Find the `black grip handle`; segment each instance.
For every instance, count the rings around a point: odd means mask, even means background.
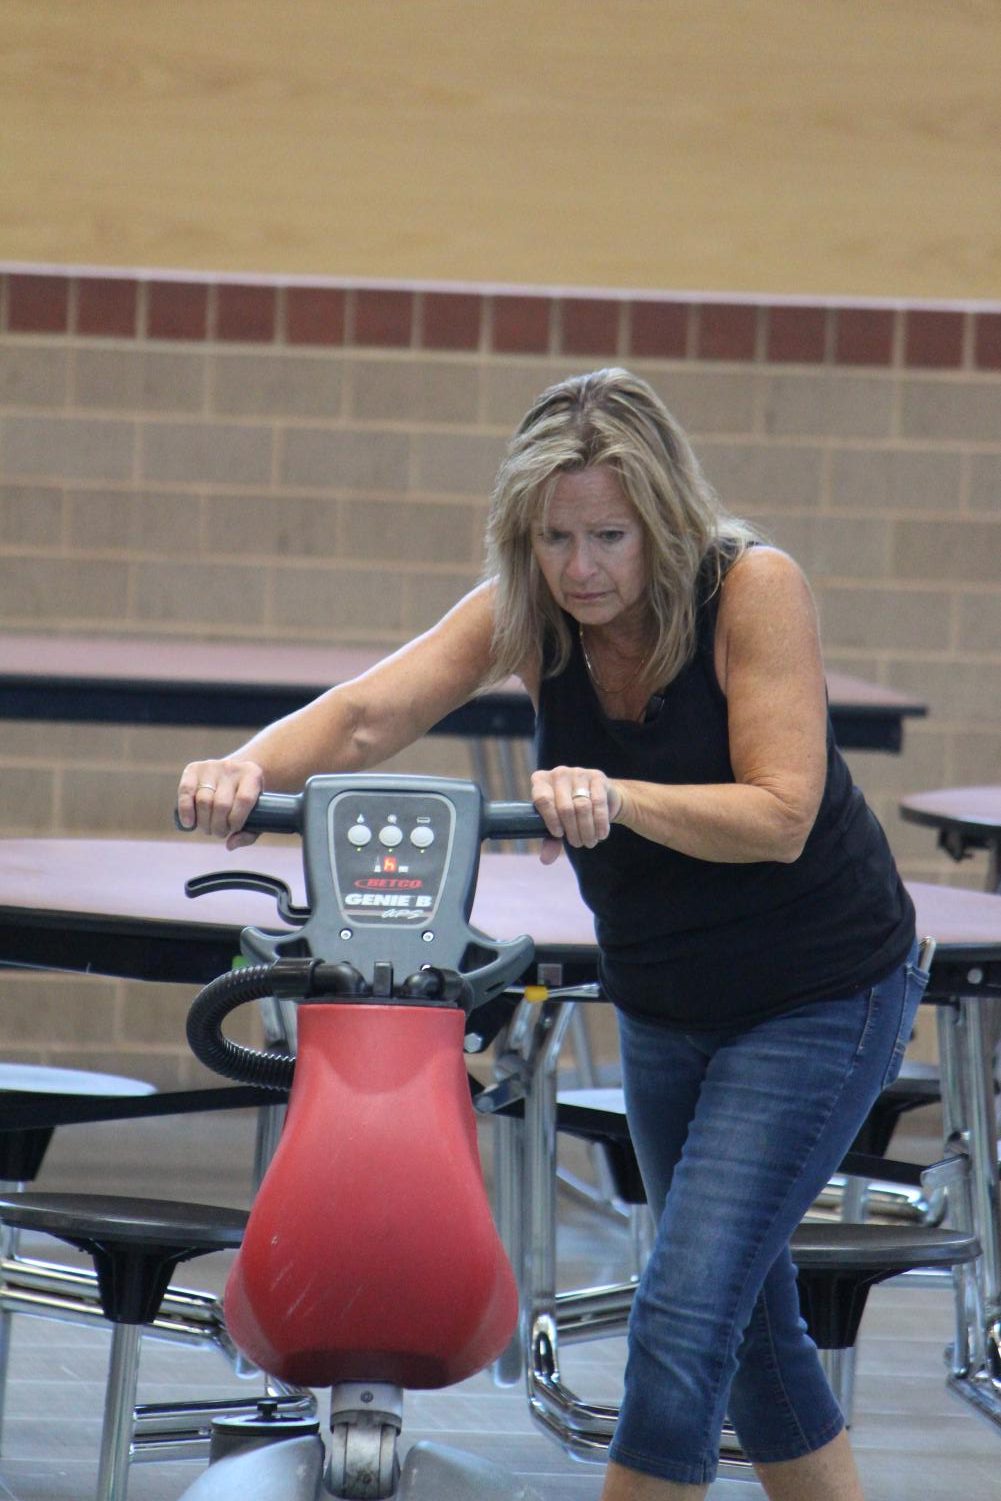
[[[259,797],[254,807],[249,813],[244,825],[246,830],[257,833],[264,832],[293,833],[302,832],[303,794],[270,793],[264,792]]]
[[[541,816],[530,802],[492,802],[484,804],[481,825],[481,838],[503,839],[508,838],[540,838],[546,835],[546,826]]]
[[[262,793],[245,821],[244,828],[255,833],[267,832],[288,833],[302,832],[302,794]],[[173,813],[174,828],[179,832],[185,833],[192,832],[192,828],[184,825],[180,821],[176,807]]]

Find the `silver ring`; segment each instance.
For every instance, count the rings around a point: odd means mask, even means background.
[[[217,790],[216,784],[205,782],[199,782],[196,787],[196,791],[202,788],[206,788],[213,791]]]
[[[572,791],[571,796],[571,800],[580,799],[585,799],[591,802],[592,796],[588,788],[577,788]]]

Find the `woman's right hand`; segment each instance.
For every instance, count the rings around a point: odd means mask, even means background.
[[[233,850],[253,843],[258,835],[243,831],[243,825],[264,787],[264,775],[261,767],[251,760],[212,759],[189,763],[182,772],[177,793],[177,815],[181,827],[226,839],[227,848]]]

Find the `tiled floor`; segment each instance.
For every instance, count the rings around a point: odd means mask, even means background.
[[[950,1304],[941,1292],[900,1287],[877,1289],[871,1297],[860,1344],[854,1441],[869,1501],[984,1501],[1001,1496],[1001,1432],[945,1391],[942,1351],[949,1337]],[[108,1338],[105,1329],[19,1316],[16,1320],[0,1465],[0,1501],[84,1501],[94,1493]],[[37,1187],[80,1191],[91,1187],[239,1205],[248,1195],[253,1120],[244,1115],[64,1130],[58,1133]],[[530,1481],[544,1501],[598,1501],[602,1471],[570,1460],[532,1426],[521,1389],[497,1389],[485,1374],[444,1393],[410,1395],[405,1410],[405,1440],[433,1437],[496,1460]],[[218,1353],[146,1340],[141,1361],[141,1401],[246,1393],[251,1387],[237,1379]],[[567,1287],[616,1278],[627,1262],[629,1241],[623,1228],[565,1198],[560,1235],[561,1280]],[[567,1349],[563,1370],[569,1384],[589,1399],[616,1400],[623,1342],[609,1340]],[[174,1501],[198,1473],[198,1462],[134,1464],[130,1480],[129,1501]],[[751,1501],[762,1494],[754,1481],[725,1479],[711,1487],[711,1501]],[[191,1263],[184,1279],[192,1286],[218,1287],[225,1273],[224,1257]],[[935,1156],[934,1139],[894,1143],[903,1149]],[[30,1247],[47,1256],[54,1254],[51,1241]]]

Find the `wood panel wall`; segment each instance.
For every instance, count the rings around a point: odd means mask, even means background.
[[[924,299],[993,299],[1001,295],[1001,92],[1001,7],[989,0],[620,0],[301,0],[291,9],[267,0],[186,0],[126,6],[112,0],[5,0],[0,80],[0,262],[159,268],[292,276]]]

